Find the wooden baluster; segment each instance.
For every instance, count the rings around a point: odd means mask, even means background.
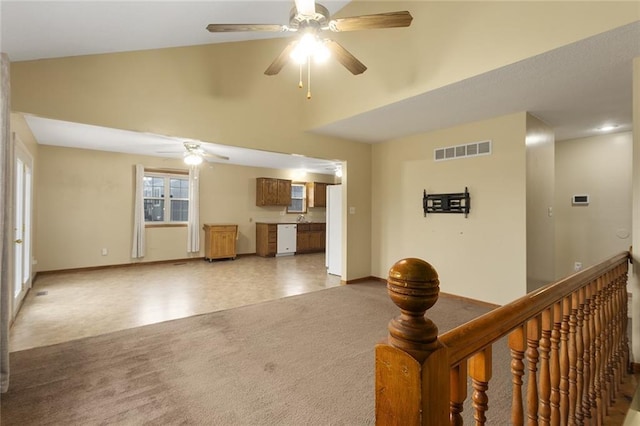
[[[524,365],[523,361],[525,348],[525,330],[523,326],[517,328],[509,334],[509,345],[511,353],[512,390],[511,424],[515,426],[523,426],[524,422],[524,417],[522,393],[522,386],[523,382],[522,378],[524,374]]]
[[[550,374],[550,367],[549,363],[551,346],[550,338],[553,320],[553,312],[550,307],[542,312],[541,331],[541,337],[539,343],[539,357],[540,361],[539,376],[539,406],[538,413],[540,425],[548,425],[550,422],[551,409],[550,408],[551,381]]]
[[[578,308],[577,298],[572,296],[567,297],[571,303],[571,308],[569,318],[569,346],[568,350],[569,362],[569,405],[568,424],[575,424],[576,420],[577,392],[577,339],[576,335],[577,319],[577,306]]]
[[[463,362],[451,368],[450,375],[450,426],[462,426],[464,422],[462,416],[464,402],[467,397],[467,362]]]
[[[526,352],[527,366],[529,373],[528,377],[527,400],[527,425],[538,425],[538,389],[536,373],[539,355],[538,350],[540,335],[540,316],[527,321],[527,348]]]
[[[622,356],[622,371],[627,372],[630,366],[629,361],[629,344],[627,331],[628,327],[628,292],[627,287],[628,275],[628,266],[626,263],[624,266],[624,282],[621,289],[622,293],[622,299],[621,303],[622,307],[621,311],[623,311],[623,316],[621,319],[622,331],[621,329],[622,350],[621,348]]]
[[[616,315],[616,369],[617,375],[616,379],[617,387],[619,391],[619,386],[624,380],[626,371],[625,356],[626,327],[628,311],[627,310],[627,263],[620,265],[617,269],[616,299],[617,307],[615,311]]]
[[[594,384],[596,419],[597,423],[600,425],[604,418],[604,413],[602,397],[603,365],[602,331],[602,278],[602,277],[601,277],[596,280],[595,306],[594,314],[593,312],[595,327],[595,352],[596,356],[595,361],[596,365],[595,369]]]
[[[432,321],[425,317],[425,312],[437,302],[439,291],[439,282],[437,273],[431,265],[420,259],[410,258],[399,261],[390,269],[387,284],[388,293],[393,302],[400,308],[401,314],[388,323],[388,342],[378,344],[375,349],[376,359],[376,424],[383,425],[395,424],[406,425],[441,426],[449,421],[450,369],[446,349],[438,339],[438,329]]]
[[[618,315],[617,320],[618,329],[617,338],[617,359],[618,383],[620,384],[624,382],[625,375],[627,371],[625,361],[625,344],[626,332],[627,314],[627,264],[619,266],[618,293],[618,308],[616,311]]]
[[[576,361],[576,375],[575,420],[576,424],[583,425],[584,417],[582,410],[582,400],[585,386],[584,379],[584,340],[583,336],[584,326],[584,306],[585,292],[583,287],[571,295],[572,304],[576,304],[577,308],[576,317],[576,352],[577,356]]]
[[[615,275],[613,289],[613,294],[612,319],[614,332],[613,343],[613,359],[612,363],[613,367],[613,372],[614,394],[617,395],[620,390],[620,385],[622,382],[623,371],[621,369],[622,364],[621,360],[622,356],[621,347],[622,320],[624,312],[622,304],[622,288],[624,284],[623,274],[624,268],[620,264],[615,270]]]
[[[613,388],[614,398],[620,390],[621,376],[620,366],[621,366],[620,360],[621,356],[620,345],[621,321],[621,314],[622,310],[621,301],[622,300],[620,291],[621,283],[621,270],[619,265],[615,270],[615,275],[612,290],[612,319],[611,319],[613,326],[612,349]]]
[[[561,424],[568,424],[569,406],[569,360],[568,356],[569,338],[569,316],[571,308],[571,299],[567,297],[562,300],[562,316],[560,332],[560,416]]]
[[[480,426],[485,425],[486,421],[485,413],[488,409],[488,399],[486,392],[488,389],[488,384],[492,376],[492,347],[489,346],[469,359],[469,375],[472,380],[473,392],[472,399],[473,401],[475,425]]]
[[[551,333],[551,350],[550,365],[551,387],[550,403],[551,409],[551,424],[556,425],[560,425],[560,348],[560,333],[562,317],[562,302],[557,302],[553,308],[553,329]]]
[[[606,365],[605,374],[606,398],[605,402],[606,410],[608,416],[609,408],[615,400],[614,369],[614,339],[615,333],[613,317],[613,294],[614,276],[613,271],[606,274],[605,290],[604,323],[606,329],[605,336]]]
[[[584,311],[584,320],[585,326],[583,330],[582,336],[584,343],[584,388],[582,398],[582,411],[585,419],[585,423],[590,422],[593,417],[593,408],[595,404],[595,395],[593,386],[595,366],[595,329],[593,316],[593,312],[595,308],[595,301],[593,297],[593,282],[584,287],[585,294]]]

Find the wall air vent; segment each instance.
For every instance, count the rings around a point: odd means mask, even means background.
[[[456,159],[467,157],[472,157],[486,155],[490,155],[492,152],[492,140],[487,140],[485,141],[475,142],[466,144],[449,147],[437,148],[434,151],[434,161],[440,161]]]

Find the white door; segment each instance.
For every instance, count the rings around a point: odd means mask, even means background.
[[[15,176],[14,243],[14,257],[13,290],[14,300],[12,313],[14,318],[31,283],[31,269],[32,235],[31,231],[32,225],[32,209],[33,159],[18,138],[15,139],[15,161],[14,168]]]
[[[342,214],[343,210],[342,205],[342,185],[327,185],[327,204],[326,247],[326,259],[327,273],[335,275],[342,276]]]

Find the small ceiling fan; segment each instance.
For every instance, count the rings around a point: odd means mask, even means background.
[[[413,19],[409,11],[401,11],[332,19],[327,8],[313,0],[295,0],[295,5],[290,11],[289,25],[267,24],[209,24],[206,29],[212,33],[225,32],[261,31],[266,32],[290,32],[299,33],[300,37],[288,44],[280,54],[265,71],[265,75],[275,75],[279,73],[290,57],[302,65],[305,61],[309,64],[311,57],[326,58],[331,52],[338,61],[354,75],[362,74],[368,68],[336,41],[321,38],[322,32],[327,31],[337,32],[400,27],[408,27]]]
[[[191,165],[197,165],[201,163],[203,159],[214,158],[225,160],[229,160],[229,157],[213,153],[207,151],[202,147],[200,143],[194,142],[184,142],[185,149],[184,158],[185,163]]]
[[[211,158],[215,158],[223,160],[229,160],[229,157],[213,153],[208,151],[204,149],[200,142],[188,141],[183,142],[185,150],[183,153],[184,162],[189,165],[200,165],[205,158],[208,161],[212,161]],[[177,153],[180,151],[158,151],[158,153]]]

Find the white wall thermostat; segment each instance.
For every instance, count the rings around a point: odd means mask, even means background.
[[[581,194],[577,195],[573,195],[572,198],[572,205],[588,205],[589,203],[589,195],[587,194]]]

